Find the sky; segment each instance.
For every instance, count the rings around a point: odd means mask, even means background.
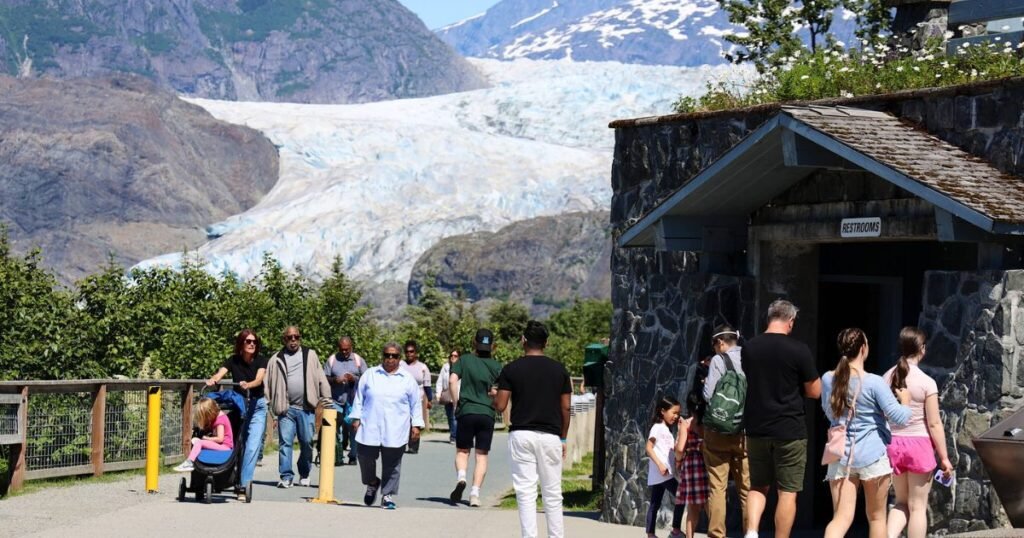
[[[490,7],[500,0],[398,0],[421,18],[430,29],[436,29],[486,11]]]

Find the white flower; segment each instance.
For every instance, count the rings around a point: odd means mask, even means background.
[[[845,98],[850,98],[854,97],[854,94],[850,92],[844,91],[846,90],[841,90],[840,93],[840,97]]]
[[[971,69],[970,74],[971,77],[974,78],[978,76],[978,71],[975,69]]]
[[[808,75],[802,75],[800,78],[800,80],[806,80],[810,78],[810,76]]]
[[[949,61],[943,61],[941,64],[942,67],[947,69],[951,66],[950,65],[948,62]]]
[[[1016,48],[1020,49],[1024,49],[1024,41],[1021,41],[1017,46]]]
[[[998,37],[998,36],[994,38],[994,42],[995,40],[996,42],[1001,41],[1001,37]]]
[[[934,60],[935,58],[934,54],[927,54],[929,55],[925,56],[925,60],[930,61]]]
[[[966,42],[961,45],[961,48],[966,49],[970,47],[971,45],[971,43],[970,42]]]
[[[942,77],[943,76],[939,73],[938,72],[935,76],[936,79],[938,79]]]
[[[876,89],[880,89],[882,87],[881,83],[876,83],[875,87]]]
[[[862,46],[867,46],[869,44],[868,40],[864,39],[862,39],[861,42]]]
[[[904,67],[902,66],[897,66],[896,71],[898,72],[902,72],[904,69]]]
[[[954,34],[955,36],[954,32],[950,31],[945,31],[943,38],[947,40],[953,38]]]
[[[916,72],[920,72],[920,68],[917,66],[913,66],[913,70]]]

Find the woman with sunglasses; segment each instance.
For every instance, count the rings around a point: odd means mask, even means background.
[[[401,347],[396,343],[388,343],[382,347],[382,364],[367,371],[361,378],[356,390],[354,406],[349,416],[359,445],[358,459],[363,484],[367,486],[363,502],[368,506],[373,505],[379,488],[381,495],[381,508],[392,510],[396,508],[394,496],[398,494],[401,463],[408,440],[418,441],[424,422],[422,415],[422,386],[407,369],[401,368]],[[377,475],[377,458],[382,460],[382,476]]]
[[[264,392],[263,382],[267,366],[267,359],[261,353],[261,341],[252,329],[244,329],[236,336],[233,354],[227,358],[217,372],[206,381],[207,386],[212,386],[219,382],[229,371],[235,384],[234,390],[247,398],[247,410],[250,414],[246,434],[239,487],[235,492],[240,496],[244,496],[245,488],[253,478],[258,459],[262,452],[267,412],[267,403]]]
[[[456,439],[457,420],[455,414],[455,403],[452,399],[452,393],[450,385],[450,375],[451,369],[459,360],[460,356],[460,352],[457,348],[451,350],[447,362],[442,366],[436,382],[435,392],[438,396],[439,403],[443,404],[449,428],[449,444],[454,443]]]

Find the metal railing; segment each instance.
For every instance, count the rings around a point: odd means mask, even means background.
[[[204,384],[204,380],[75,380],[71,381],[22,381],[0,382],[0,444],[10,445],[8,468],[9,491],[20,489],[26,480],[90,474],[98,476],[106,472],[144,468],[146,461],[147,411],[147,391],[149,387],[161,387],[161,457],[164,464],[176,463],[184,458],[192,429],[191,415],[192,405]]]

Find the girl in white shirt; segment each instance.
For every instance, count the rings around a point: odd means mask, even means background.
[[[679,485],[672,472],[675,467],[673,451],[675,443],[675,437],[670,428],[677,423],[680,413],[680,403],[672,396],[664,396],[656,404],[652,419],[652,424],[646,444],[646,453],[649,459],[648,484],[650,492],[650,503],[646,518],[646,531],[649,538],[656,538],[654,533],[657,515],[665,492],[673,494]],[[683,536],[680,528],[685,505],[674,505],[671,537]]]

